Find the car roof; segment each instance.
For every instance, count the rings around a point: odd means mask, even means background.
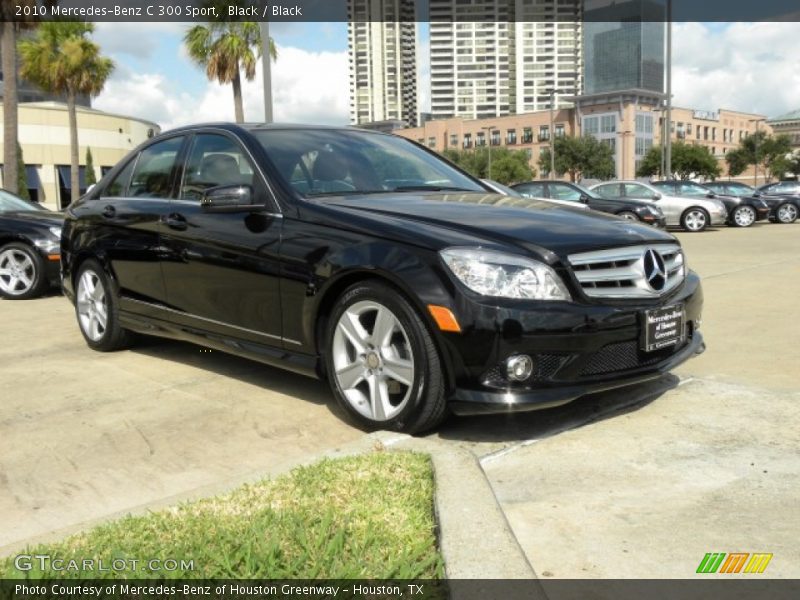
[[[340,126],[305,124],[277,123],[268,123],[252,122],[244,123],[222,122],[206,122],[181,126],[164,132],[165,133],[174,133],[184,131],[189,131],[202,128],[209,128],[227,130],[232,132],[237,131],[288,130],[315,130],[338,131],[356,131],[381,135],[387,135],[380,132],[349,126]]]

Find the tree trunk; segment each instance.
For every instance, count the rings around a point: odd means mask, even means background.
[[[238,68],[236,74],[232,82],[235,108],[235,119],[237,123],[244,123],[243,103],[242,96],[241,80]]]
[[[71,167],[70,171],[71,187],[71,203],[76,201],[80,198],[79,164],[78,129],[77,123],[76,104],[76,98],[75,93],[70,91],[67,95],[67,102],[69,119],[70,137],[70,153]]]
[[[4,146],[3,161],[3,187],[14,194],[18,193],[18,154],[17,150],[18,136],[18,107],[16,49],[16,32],[14,22],[7,21],[2,23],[2,67],[4,83],[3,108],[4,119],[4,131],[3,142]]]

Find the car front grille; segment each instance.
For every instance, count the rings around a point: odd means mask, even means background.
[[[575,254],[568,257],[574,273],[586,296],[596,298],[655,298],[665,295],[682,283],[686,273],[683,252],[678,244],[654,244],[632,246]],[[653,259],[647,256],[651,250],[663,259],[664,277],[653,273]]]

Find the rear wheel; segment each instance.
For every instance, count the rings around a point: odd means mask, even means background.
[[[740,206],[735,209],[732,216],[732,221],[735,226],[740,227],[750,227],[756,220],[756,211],[750,206],[744,205],[746,206]]]
[[[777,208],[776,214],[778,222],[784,224],[790,224],[795,222],[798,217],[798,210],[796,206],[790,203],[784,203]]]
[[[22,243],[13,242],[0,247],[0,295],[8,299],[22,300],[36,297],[45,292],[49,284],[45,272],[44,259],[32,248]]]
[[[638,216],[634,213],[630,211],[622,211],[618,213],[617,212],[617,216],[621,217],[627,220],[635,221],[639,220]]]
[[[708,214],[703,208],[694,207],[685,211],[681,218],[681,225],[684,230],[691,232],[700,232],[706,229],[709,223],[709,218]]]
[[[356,422],[368,429],[388,429],[410,433],[420,432],[436,426],[445,416],[445,392],[440,359],[431,335],[413,307],[395,290],[379,282],[364,282],[352,286],[337,301],[333,309],[327,330],[325,359],[329,382],[338,403]]]
[[[131,333],[120,326],[118,312],[118,305],[109,279],[100,265],[93,260],[89,260],[81,265],[76,280],[76,295],[75,310],[80,329],[88,345],[95,350],[107,352],[124,348],[129,344]]]

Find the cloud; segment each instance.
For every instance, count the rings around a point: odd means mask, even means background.
[[[93,37],[94,41],[99,44],[105,54],[120,55],[125,55],[142,60],[149,60],[159,48],[160,42],[170,36],[177,35],[181,37],[190,24],[173,22],[167,23],[111,22],[96,22]]]
[[[340,125],[347,124],[349,119],[349,95],[347,52],[313,52],[291,47],[281,47],[277,61],[272,64],[273,111],[276,122],[284,122]],[[164,130],[182,125],[207,121],[234,121],[233,95],[231,86],[209,81],[198,95],[179,90],[175,83],[160,73],[139,73],[120,65],[112,76],[103,92],[92,104],[100,110],[140,117],[158,123]],[[243,99],[246,119],[250,121],[264,121],[262,71],[259,63],[256,80],[243,83]],[[189,64],[187,59],[186,68],[196,69]]]
[[[800,86],[800,71],[797,67],[797,41],[800,36],[800,23],[759,22],[755,23],[734,23],[719,31],[714,31],[707,25],[696,23],[675,24],[673,32],[673,92],[676,105],[693,108],[714,110],[722,108],[775,116],[800,108],[800,97],[796,94]]]

